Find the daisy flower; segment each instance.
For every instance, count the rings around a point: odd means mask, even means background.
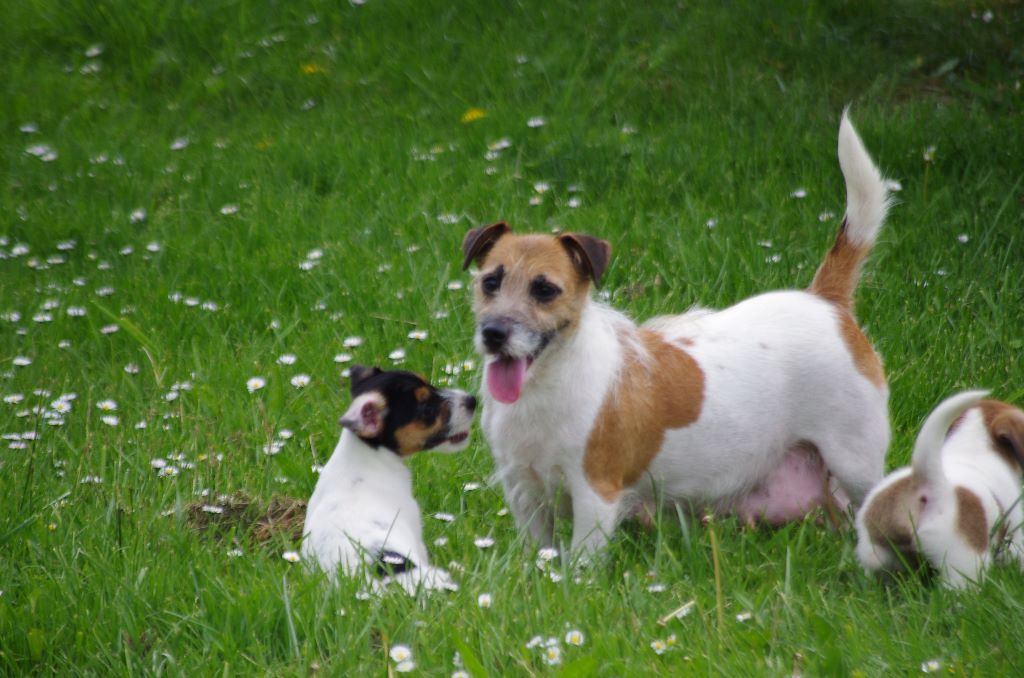
[[[414,330],[408,333],[408,337],[409,339],[418,341],[422,341],[426,339],[428,335],[427,331],[423,330]]]
[[[339,364],[351,361],[352,359],[352,355],[347,353],[339,353],[334,356],[334,362]]]
[[[282,553],[282,558],[290,563],[294,563],[298,562],[301,558],[298,552],[289,550]]]
[[[412,660],[413,656],[411,649],[405,645],[400,644],[392,646],[389,655],[393,661],[397,663],[405,661]]]
[[[493,599],[492,594],[488,593],[483,593],[478,596],[478,607],[486,609],[492,607]]]
[[[248,379],[246,383],[247,390],[252,393],[261,389],[265,387],[266,383],[265,379],[261,377],[253,377]]]
[[[578,646],[582,646],[585,641],[585,636],[580,630],[574,629],[567,632],[565,639],[565,643],[569,645]]]
[[[544,661],[549,665],[557,665],[561,663],[561,649],[557,646],[550,646],[545,649]]]
[[[105,399],[98,402],[96,406],[101,410],[106,411],[115,411],[118,409],[118,405],[115,400],[109,399]]]
[[[303,388],[309,384],[312,378],[307,374],[297,374],[290,379],[290,383],[296,388]]]
[[[119,417],[112,415],[106,415],[101,418],[101,421],[105,424],[109,426],[117,426],[119,423]]]
[[[474,539],[474,543],[477,548],[481,549],[485,549],[489,548],[493,546],[495,542],[494,538],[489,536],[484,537],[478,537]]]
[[[530,128],[538,128],[543,126],[547,123],[543,117],[536,116],[528,119],[527,122],[527,126]]]
[[[351,336],[343,339],[343,346],[346,348],[354,348],[359,346],[363,344],[363,338],[358,336]]]
[[[236,204],[226,204],[220,208],[220,214],[227,216],[236,214],[239,210],[239,206]]]

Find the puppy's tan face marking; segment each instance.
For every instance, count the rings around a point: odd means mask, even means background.
[[[579,272],[566,249],[556,238],[540,235],[506,235],[497,241],[485,257],[475,283],[474,311],[478,319],[507,318],[539,333],[557,332],[573,328],[578,322],[589,287],[589,281]]]
[[[426,448],[430,442],[435,440],[444,430],[450,417],[450,404],[446,401],[441,404],[437,417],[430,422],[426,422],[419,420],[413,420],[395,430],[394,435],[398,447],[397,451],[400,456],[407,457]],[[424,402],[427,398],[421,398],[418,391],[415,395],[420,402]]]
[[[980,409],[994,449],[1011,467],[1019,475],[1024,475],[1024,411],[1007,403],[994,400],[985,400],[977,405]]]
[[[584,471],[592,487],[606,500],[614,501],[624,489],[637,482],[662,447],[666,430],[685,427],[697,420],[702,410],[704,393],[704,374],[694,359],[686,352],[665,342],[661,336],[649,329],[640,329],[638,336],[649,358],[645,361],[628,346],[617,386],[609,391],[588,441],[584,462]]]

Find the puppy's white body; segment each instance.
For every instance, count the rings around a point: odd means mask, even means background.
[[[858,558],[868,572],[902,568],[903,561],[922,557],[936,568],[945,584],[958,589],[979,580],[990,563],[993,549],[1005,541],[1007,555],[1024,566],[1024,508],[1021,504],[1021,466],[996,450],[997,436],[993,434],[991,410],[994,400],[977,406],[987,392],[977,391],[956,395],[939,404],[921,428],[911,465],[892,472],[871,491],[857,515]],[[962,414],[962,418],[946,436],[951,424]],[[1024,422],[1022,413],[1017,421]]]
[[[410,594],[421,584],[424,588],[450,588],[454,586],[446,572],[430,566],[427,551],[423,542],[420,510],[412,492],[411,474],[402,458],[392,452],[371,447],[350,430],[345,429],[330,459],[323,469],[308,504],[302,549],[305,561],[316,563],[331,576],[339,569],[347,576],[371,575],[374,567],[381,562],[381,554],[389,554],[410,561],[415,567],[394,577]]]
[[[847,221],[836,245],[856,251],[835,290],[767,292],[720,311],[697,310],[678,316],[655,318],[639,328],[623,314],[587,297],[575,331],[555,337],[530,364],[519,397],[513,403],[501,402],[485,387],[482,423],[514,516],[542,543],[551,544],[555,515],[573,516],[573,548],[588,552],[600,549],[621,518],[640,502],[653,498],[688,503],[698,509],[735,510],[746,518],[779,522],[799,517],[837,491],[858,502],[881,477],[889,435],[886,386],[879,361],[850,316],[849,299],[861,262],[880,228],[887,207],[885,185],[845,116],[840,132],[839,156],[848,187]],[[688,371],[701,387],[680,383],[674,397],[700,413],[692,422],[664,427],[657,450],[627,482],[601,483],[601,464],[616,463],[605,440],[599,457],[592,448],[603,418],[616,402],[648,396],[629,391],[639,382],[654,386],[663,367],[649,351],[657,340],[696,365]],[[667,386],[661,381],[647,408],[656,410]],[[513,306],[493,311],[517,318]],[[523,335],[513,326],[509,346]],[[478,330],[478,350],[488,354]],[[501,262],[518,265],[503,252]],[[489,354],[488,365],[501,357]],[[833,487],[828,472],[839,482]]]

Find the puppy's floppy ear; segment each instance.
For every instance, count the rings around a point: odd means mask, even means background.
[[[1014,408],[1000,413],[992,422],[990,430],[994,441],[1014,458],[1024,470],[1024,412]]]
[[[371,391],[355,398],[345,413],[339,420],[340,425],[351,430],[361,438],[373,438],[379,435],[384,429],[384,419],[387,414],[386,400],[379,392]]]
[[[596,286],[600,288],[600,281],[609,264],[611,247],[607,241],[589,235],[570,233],[559,236],[559,241],[567,250],[578,270],[587,277],[591,278]]]
[[[466,271],[472,262],[481,263],[483,259],[500,237],[511,230],[506,222],[502,221],[488,226],[470,230],[465,236],[462,245],[464,256],[462,269]]]
[[[368,367],[356,364],[353,364],[349,369],[351,391],[354,392],[359,385],[371,377],[378,375],[382,372],[379,367]]]

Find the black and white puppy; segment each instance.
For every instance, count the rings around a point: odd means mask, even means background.
[[[948,398],[937,406],[923,424],[915,445],[911,465],[893,471],[870,492],[857,516],[858,545],[857,556],[868,573],[926,562],[937,569],[945,585],[959,589],[979,580],[989,564],[993,552],[1004,546],[1009,557],[1024,567],[1024,508],[1021,503],[1022,481],[1024,470],[1024,411],[1007,403],[984,399],[986,391],[970,391]]]
[[[418,589],[457,588],[445,570],[431,567],[423,540],[420,509],[412,493],[411,475],[404,459],[422,450],[456,452],[467,446],[476,400],[462,391],[437,389],[413,373],[355,366],[350,369],[352,403],[339,422],[344,429],[329,462],[323,469],[307,507],[302,551],[308,563],[314,561],[331,576],[339,569],[347,576],[383,577],[382,581],[396,581],[411,594]]]

